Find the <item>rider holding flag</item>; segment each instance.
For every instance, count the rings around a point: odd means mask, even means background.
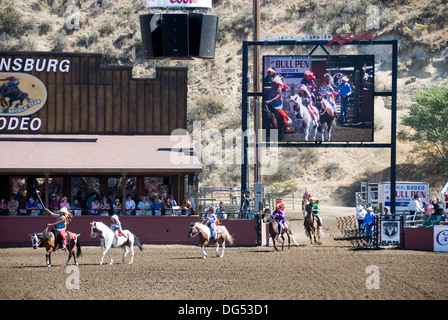
[[[51,211],[47,208],[44,209],[51,215],[49,216],[55,217],[57,218],[56,222],[52,223],[48,223],[47,226],[50,228],[55,227],[57,231],[58,230],[61,237],[63,241],[62,249],[65,250],[67,245],[66,231],[66,227],[73,217],[73,215],[68,211],[67,207],[63,207],[63,208],[59,210],[59,214],[56,214]]]
[[[217,224],[219,224],[219,220],[216,216],[214,207],[209,207],[206,214],[205,215],[203,220],[202,223],[206,225],[210,228],[211,232],[211,236],[210,241],[213,237],[217,242],[218,240]]]

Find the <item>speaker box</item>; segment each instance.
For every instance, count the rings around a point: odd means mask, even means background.
[[[189,29],[188,25],[189,21],[188,14],[184,13],[168,13],[166,14],[159,13],[155,14],[150,14],[140,15],[140,22],[142,38],[142,43],[144,58],[188,57],[189,53],[188,44],[189,34]]]
[[[216,40],[217,36],[218,26],[218,15],[213,15],[197,13],[189,13],[189,55],[193,57],[212,59],[215,55]]]

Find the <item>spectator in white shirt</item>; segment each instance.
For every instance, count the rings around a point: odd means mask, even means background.
[[[414,215],[419,212],[424,212],[424,210],[421,202],[421,198],[417,195],[415,195],[413,200],[408,204],[408,210],[410,210],[410,214],[413,215]]]

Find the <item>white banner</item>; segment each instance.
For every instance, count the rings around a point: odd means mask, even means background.
[[[211,9],[212,7],[212,0],[146,0],[146,7],[149,8],[166,8],[170,9],[183,8],[207,8]]]
[[[441,252],[448,252],[448,225],[435,225],[433,229],[434,243],[434,251]]]
[[[429,184],[425,182],[404,182],[396,181],[396,211],[406,211],[408,205],[416,195],[420,196],[422,203],[423,209],[428,202],[430,198],[429,189]],[[390,207],[391,195],[391,191],[390,182],[383,182],[383,192],[382,196],[383,206]]]
[[[381,223],[381,242],[387,244],[400,244],[400,221],[394,221],[382,220]]]

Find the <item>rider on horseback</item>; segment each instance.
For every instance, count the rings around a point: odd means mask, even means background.
[[[123,232],[120,220],[116,214],[113,214],[111,218],[112,224],[111,222],[110,229],[114,232],[117,243],[119,239],[118,237],[121,236],[126,236],[126,240],[125,243],[127,242],[129,238],[129,234],[125,235]]]
[[[298,89],[298,94],[301,99],[302,103],[302,105],[306,107],[314,121],[317,123],[318,121],[318,115],[315,110],[312,106],[313,102],[313,97],[306,86],[307,85],[302,84]]]
[[[277,236],[277,240],[282,234],[283,229],[286,221],[284,216],[284,212],[281,209],[281,204],[277,204],[276,206],[276,210],[272,214],[274,218],[278,223],[279,228]]]
[[[18,78],[17,80],[17,78],[13,76],[9,76],[9,77],[2,79],[0,79],[0,81],[10,81],[4,85],[8,86],[6,87],[12,86],[16,86],[20,83]]]
[[[73,217],[73,215],[68,211],[67,207],[63,207],[63,208],[59,210],[59,214],[56,214],[51,211],[47,208],[44,209],[52,216],[57,218],[56,222],[47,224],[48,228],[55,226],[56,230],[60,232],[59,233],[61,237],[63,242],[62,247],[63,250],[66,250],[67,243],[66,232],[66,228],[68,224]]]
[[[318,224],[318,228],[321,229],[322,227],[322,222],[321,218],[318,214],[319,212],[319,208],[318,206],[319,200],[310,198],[309,200],[309,204],[307,206],[306,211],[308,212],[307,216],[305,217],[304,226],[305,226],[306,217],[308,216],[308,214],[312,213],[316,219]]]
[[[216,242],[217,240],[218,242],[218,234],[217,225],[215,224],[219,224],[219,220],[216,216],[214,207],[209,207],[206,214],[205,215],[203,220],[202,223],[209,227],[211,231],[211,236],[210,240],[214,238]]]

